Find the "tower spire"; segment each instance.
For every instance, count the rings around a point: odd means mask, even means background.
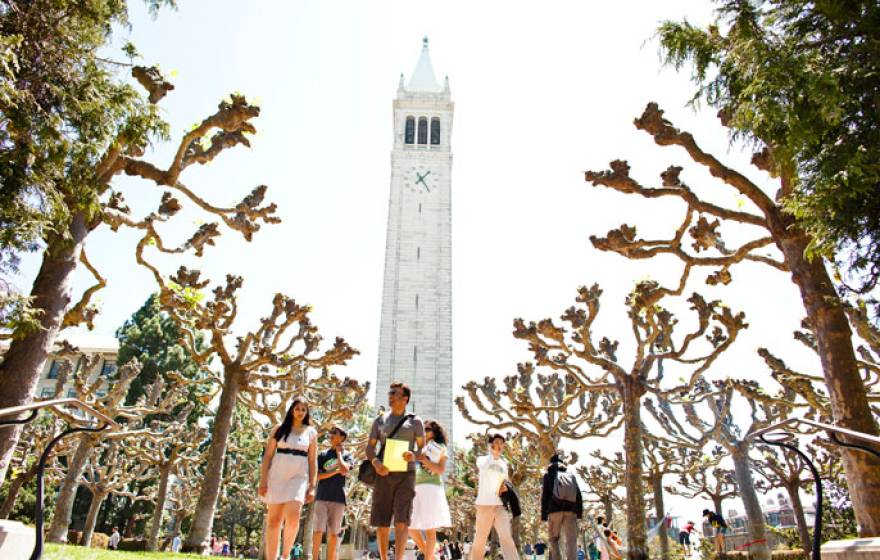
[[[412,74],[407,87],[408,91],[435,92],[441,92],[443,89],[436,79],[430,57],[428,45],[428,37],[425,35],[419,59]]]

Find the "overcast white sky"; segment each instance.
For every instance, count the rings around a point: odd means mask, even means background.
[[[164,11],[153,22],[139,1],[131,1],[133,29],[117,37],[134,41],[147,64],[159,63],[177,87],[161,104],[175,137],[212,112],[221,98],[236,90],[258,100],[262,108],[252,149],[235,148],[207,167],[188,169],[181,180],[211,201],[234,204],[257,184],[267,184],[284,223],[261,230],[250,244],[228,233],[200,260],[188,260],[217,281],[228,271],[245,276],[238,330],[251,329],[268,310],[272,295],[279,290],[315,306],[314,318],[327,339],[341,334],[362,352],[343,373],[365,380],[375,376],[392,137],[391,105],[401,72],[412,72],[424,35],[430,36],[431,54],[438,79],[448,74],[456,107],[453,134],[453,238],[454,370],[457,387],[470,379],[510,374],[528,356],[524,345],[511,337],[512,318],[558,317],[573,301],[577,286],[597,282],[606,290],[598,332],[621,341],[623,362],[630,334],[622,301],[636,280],[648,276],[671,283],[681,268],[673,261],[633,262],[594,250],[587,239],[622,223],[639,224],[641,234],[670,234],[683,214],[676,204],[653,205],[585,184],[582,171],[605,169],[610,159],[628,158],[636,177],[652,185],[668,164],[685,164],[684,180],[718,202],[736,204],[735,194],[689,163],[682,150],[659,147],[631,125],[648,101],[657,101],[676,125],[691,130],[704,147],[771,189],[764,174],[748,166],[748,156],[731,147],[712,111],[695,112],[685,106],[693,91],[686,75],[661,67],[652,33],[661,19],[711,20],[711,4],[699,0],[654,2],[350,1],[186,0],[177,12]],[[795,365],[818,372],[817,360],[789,342],[803,314],[797,291],[781,273],[750,264],[734,270],[735,284],[711,292],[695,281],[690,286],[746,312],[750,327],[712,374],[770,379],[754,348],[768,344]],[[91,259],[110,279],[95,333],[111,335],[154,289],[151,278],[134,263],[132,235],[96,231],[87,245]],[[142,214],[153,209],[161,193],[152,184],[119,178],[129,203]],[[167,232],[172,239],[185,240],[204,216],[182,215]],[[165,167],[173,146],[160,144],[148,156]],[[28,289],[38,261],[29,259],[19,283]],[[704,504],[673,501],[672,507],[698,514]],[[85,289],[89,278],[81,273],[76,288]],[[465,424],[456,423],[457,439],[467,433]]]

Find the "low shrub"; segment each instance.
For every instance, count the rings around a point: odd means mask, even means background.
[[[103,549],[107,549],[109,546],[109,535],[103,533],[95,532],[92,536],[90,544],[90,548]]]
[[[792,549],[790,550],[775,550],[771,551],[771,560],[807,560],[802,549]],[[751,557],[747,551],[729,551],[723,557],[732,560],[746,560]]]
[[[140,538],[135,539],[125,539],[121,540],[119,544],[118,549],[122,551],[146,551],[146,547],[147,543],[146,539]]]

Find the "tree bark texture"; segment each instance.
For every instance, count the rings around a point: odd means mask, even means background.
[[[658,536],[660,543],[661,556],[662,560],[669,560],[669,544],[667,531],[665,525],[665,508],[663,498],[662,473],[656,472],[651,474],[651,479],[653,490],[655,510],[656,517],[662,525],[659,529]]]
[[[214,418],[207,464],[191,528],[183,547],[183,552],[202,552],[204,544],[210,537],[213,523],[213,519],[223,477],[224,464],[229,435],[232,427],[236,401],[240,389],[238,372],[228,372],[221,393],[219,405]]]
[[[75,453],[69,464],[65,476],[59,489],[53,519],[46,537],[47,542],[60,543],[66,542],[71,519],[74,502],[79,484],[79,480],[85,467],[85,465],[95,446],[95,440],[90,436],[82,436]]]
[[[805,237],[782,233],[780,246],[791,271],[793,282],[798,286],[807,315],[814,329],[825,381],[836,425],[875,436],[880,435],[869,406],[865,389],[860,376],[853,348],[852,331],[833,284],[821,259],[807,260],[805,256],[807,241]],[[880,461],[868,453],[841,448],[848,485],[861,537],[880,536]]]
[[[719,514],[720,515],[724,516],[724,512],[722,511],[723,501],[722,499],[716,497],[712,497],[713,505],[714,509],[715,507],[715,512]]]
[[[50,241],[44,253],[42,264],[33,284],[30,295],[33,299],[33,308],[39,312],[40,329],[19,338],[13,338],[0,366],[0,408],[29,404],[32,400],[40,375],[57,336],[61,329],[66,310],[71,303],[72,281],[88,231],[85,216],[78,212],[72,218],[69,230],[70,239],[64,240],[57,237]],[[22,426],[0,426],[0,483],[4,482],[13,452],[18,442]]]
[[[101,493],[92,494],[92,499],[89,508],[83,532],[82,539],[80,544],[85,547],[89,547],[91,542],[100,509],[108,493],[101,492]]]
[[[162,519],[167,498],[167,493],[168,483],[172,469],[172,465],[168,464],[163,466],[160,471],[160,481],[154,511],[147,543],[147,551],[154,551],[158,550],[159,533],[162,525]]]
[[[748,443],[741,443],[733,450],[732,457],[734,464],[734,470],[739,492],[745,508],[747,517],[749,540],[752,544],[747,549],[752,559],[757,560],[770,560],[770,550],[768,544],[763,513],[760,504],[751,473],[750,461],[748,455]]]
[[[627,548],[629,560],[648,560],[644,493],[643,489],[642,446],[642,425],[640,417],[641,398],[643,391],[637,381],[628,378],[623,381],[624,419],[624,440],[626,467],[625,477],[627,512]]]
[[[608,498],[603,499],[602,504],[603,502],[604,516],[605,520],[610,524],[612,519],[613,511],[613,507],[611,497],[606,497]]]
[[[792,486],[786,486],[786,490],[788,494],[795,516],[798,531],[804,553],[805,558],[809,558],[812,550],[812,541],[809,529],[807,525],[803,508],[799,493],[799,486],[796,485]]]
[[[0,509],[0,519],[8,519],[14,508],[17,497],[22,487],[26,484],[33,480],[36,475],[39,465],[36,461],[28,470],[22,473],[11,481],[8,492]]]

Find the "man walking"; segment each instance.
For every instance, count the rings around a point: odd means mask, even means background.
[[[320,549],[324,534],[327,533],[327,549],[326,560],[336,560],[338,548],[338,537],[341,531],[346,501],[345,490],[345,479],[353,463],[351,455],[344,451],[343,445],[347,437],[346,431],[334,426],[329,432],[330,448],[318,455],[318,483],[314,505],[312,558],[316,560],[320,558]]]
[[[562,560],[559,544],[560,537],[564,538],[565,544],[565,560],[577,560],[577,520],[581,518],[583,509],[582,498],[576,478],[563,463],[559,451],[551,457],[547,471],[543,477],[541,508],[541,519],[548,522],[548,534],[550,542],[550,560]]]
[[[372,496],[371,525],[376,528],[380,560],[387,560],[391,526],[393,518],[395,531],[395,559],[405,559],[406,546],[415,493],[415,481],[418,462],[425,437],[424,425],[419,417],[406,411],[411,395],[410,387],[401,381],[390,384],[388,395],[389,412],[378,417],[373,423],[366,449],[366,455],[375,469],[377,475]],[[394,456],[402,449],[406,450],[399,456]],[[382,452],[376,452],[380,443]]]

